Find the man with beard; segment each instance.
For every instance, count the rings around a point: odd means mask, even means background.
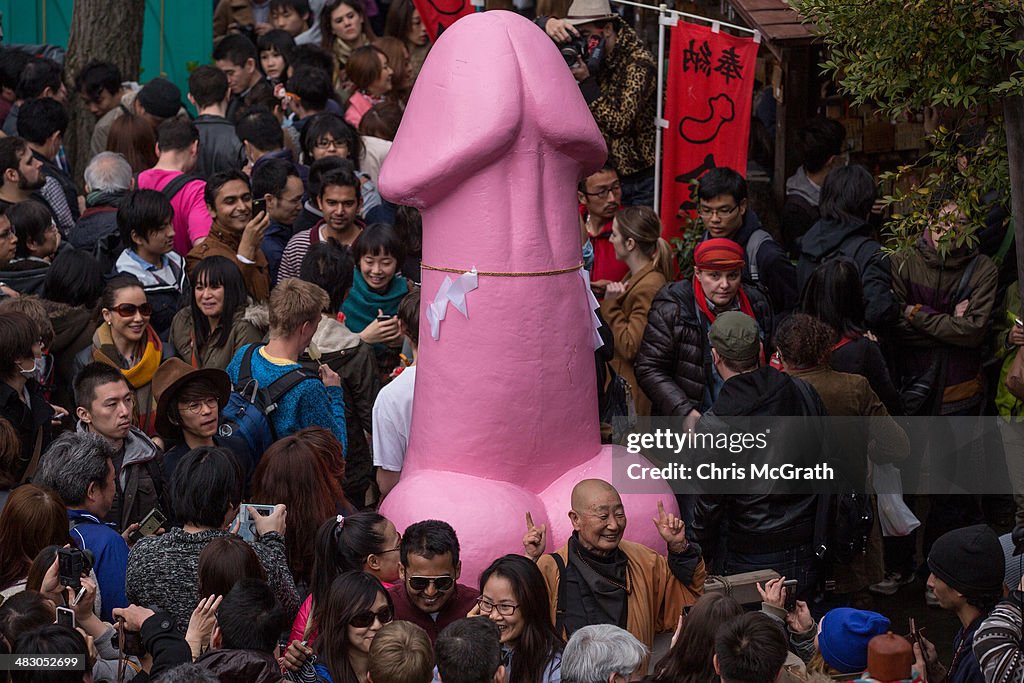
[[[13,205],[30,199],[33,192],[41,188],[45,183],[45,177],[42,172],[42,162],[34,156],[26,141],[18,137],[0,138],[0,173],[2,173],[2,185],[0,185],[0,205],[6,209]]]
[[[362,200],[360,182],[353,173],[341,169],[327,173],[323,177],[320,192],[316,199],[319,208],[323,214],[323,219],[309,230],[295,234],[289,241],[284,250],[277,276],[277,283],[292,277],[298,277],[302,261],[310,246],[319,242],[332,239],[344,246],[351,246],[364,227],[364,223],[359,217]]]
[[[186,257],[186,266],[189,276],[200,261],[209,256],[220,255],[234,261],[241,271],[248,293],[256,303],[264,301],[269,297],[270,285],[268,263],[260,245],[269,222],[266,210],[252,216],[252,196],[248,178],[239,171],[215,173],[207,182],[204,197],[208,211],[213,220],[208,237],[190,251]]]
[[[61,102],[50,98],[37,98],[25,102],[21,108],[21,116],[18,123],[18,133],[27,143],[33,154],[41,163],[46,182],[38,194],[49,206],[55,220],[65,234],[71,230],[80,214],[78,190],[72,178],[61,166],[58,159],[64,134],[69,124],[68,114]]]
[[[301,210],[304,191],[303,183],[293,163],[284,159],[277,158],[268,160],[254,167],[252,175],[252,188],[254,197],[265,199],[270,222],[263,239],[261,246],[268,260],[269,270],[272,281],[276,281],[278,268],[285,248],[292,235],[292,227]]]

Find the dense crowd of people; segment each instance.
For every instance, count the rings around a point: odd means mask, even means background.
[[[980,495],[907,495],[902,503],[923,512],[919,531],[883,536],[877,497],[854,495],[864,527],[852,548],[821,523],[837,500],[824,495],[682,494],[653,520],[664,548],[623,540],[629,511],[609,481],[582,479],[571,492],[571,537],[553,539],[527,515],[524,540],[475,577],[463,575],[457,531],[444,520],[424,519],[401,530],[376,510],[401,479],[411,425],[419,342],[422,221],[418,210],[386,201],[375,185],[432,42],[413,0],[222,0],[215,5],[213,61],[190,72],[186,97],[166,78],[126,83],[115,64],[95,60],[79,70],[69,94],[62,64],[13,47],[0,50],[0,651],[31,658],[77,655],[79,670],[10,672],[11,681],[333,681],[340,683],[620,683],[645,677],[657,683],[768,683],[817,679],[959,683],[1020,681],[1024,667],[1020,555],[1024,533],[996,535],[1007,527]],[[1016,272],[1002,215],[992,209],[979,244],[961,239],[970,219],[949,193],[936,196],[930,224],[911,249],[888,255],[877,237],[876,180],[864,166],[846,164],[843,125],[822,117],[800,131],[802,165],[789,182],[778,236],[762,227],[741,169],[715,168],[698,180],[692,276],[683,277],[653,204],[655,61],[631,26],[603,0],[576,0],[570,7],[548,2],[534,22],[559,44],[579,40],[566,60],[609,147],[608,162],[578,185],[580,245],[602,323],[595,424],[631,415],[674,418],[681,429],[707,427],[711,418],[792,416],[868,418],[832,440],[867,492],[884,468],[916,472],[930,449],[951,448],[971,468],[971,434],[937,427],[924,437],[904,429],[903,416],[998,416],[1007,478],[1023,489],[1021,401],[1005,381],[1024,345]],[[875,606],[916,579],[926,584],[928,603],[954,614],[960,626],[945,664],[921,628],[904,636]],[[86,158],[72,169],[64,152],[69,97],[80,97],[96,120]],[[757,584],[761,604],[742,605],[706,579],[764,570],[775,577]],[[657,634],[675,631],[668,652],[654,659]],[[1015,496],[1017,529],[1024,530],[1024,497]]]

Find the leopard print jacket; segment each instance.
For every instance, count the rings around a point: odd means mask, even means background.
[[[653,168],[655,157],[655,131],[657,72],[654,57],[642,44],[631,27],[619,23],[615,47],[596,77],[601,95],[590,103],[590,109],[609,147],[609,162],[622,177]]]

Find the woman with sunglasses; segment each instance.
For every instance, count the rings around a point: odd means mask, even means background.
[[[481,594],[471,615],[485,616],[495,622],[499,629],[506,666],[508,683],[558,683],[560,679],[561,654],[563,646],[551,623],[548,594],[542,573],[531,560],[523,556],[510,554],[495,560],[480,576]]]
[[[394,620],[394,609],[390,596],[378,580],[366,572],[348,571],[335,578],[324,601],[314,610],[313,619],[321,631],[311,643],[317,657],[306,662],[302,670],[293,675],[294,680],[314,680],[332,683],[366,683],[369,666],[369,652],[373,639],[382,626]]]
[[[86,364],[95,361],[106,363],[120,371],[134,391],[138,427],[149,436],[156,436],[156,404],[151,385],[152,379],[164,358],[165,349],[157,333],[149,323],[153,310],[139,281],[131,275],[119,275],[108,282],[100,298],[97,320],[99,324],[92,338],[92,344],[76,356],[75,377]]]
[[[312,640],[317,633],[310,613],[315,612],[315,605],[326,599],[333,581],[343,572],[362,571],[374,577],[386,588],[399,580],[399,550],[401,536],[392,522],[376,512],[364,511],[347,516],[339,515],[324,522],[318,529],[314,545],[315,550],[310,585],[310,593],[300,608],[291,631],[291,640]]]

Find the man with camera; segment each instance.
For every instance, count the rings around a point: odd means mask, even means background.
[[[105,439],[94,433],[76,432],[63,435],[43,454],[34,482],[58,492],[68,509],[71,536],[78,549],[90,551],[102,597],[101,618],[110,622],[112,609],[128,606],[125,590],[125,578],[129,549],[125,539],[112,528],[102,522],[112,508],[117,491],[113,461],[113,450]]]
[[[633,29],[611,10],[608,0],[574,0],[565,19],[538,17],[535,22],[558,44],[608,145],[609,153],[608,161],[620,174],[623,204],[653,206],[655,145],[656,87],[657,68],[654,58],[642,44]]]

